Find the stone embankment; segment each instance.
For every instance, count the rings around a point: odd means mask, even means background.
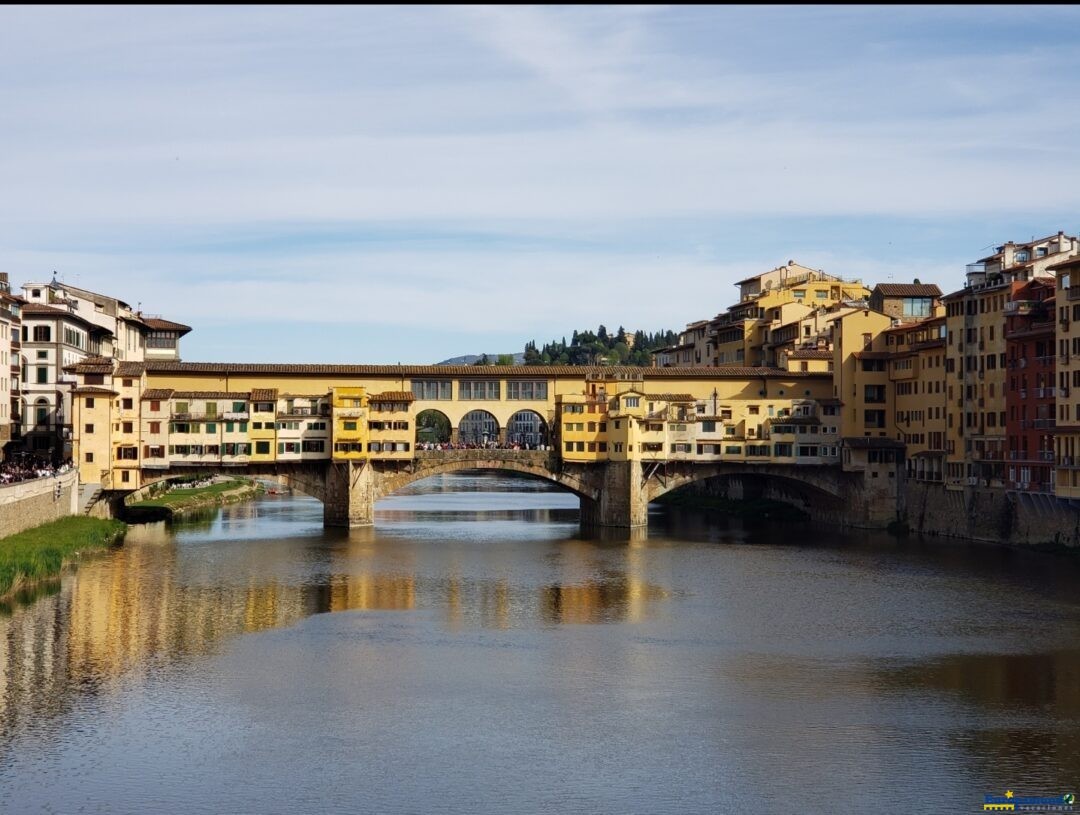
[[[8,484],[0,486],[0,539],[5,538],[76,513],[78,496],[77,472],[73,470],[59,475]]]
[[[243,479],[215,478],[208,484],[192,488],[176,488],[167,482],[158,482],[133,493],[125,499],[123,513],[127,520],[134,522],[165,520],[200,508],[236,503],[251,499],[264,492],[264,488],[256,482]]]

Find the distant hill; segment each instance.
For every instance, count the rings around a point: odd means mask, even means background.
[[[444,360],[433,364],[437,365],[471,365],[480,360],[482,355],[464,355]],[[524,353],[512,354],[515,366],[524,364]],[[496,353],[491,353],[486,355],[492,363],[499,358],[500,354]]]

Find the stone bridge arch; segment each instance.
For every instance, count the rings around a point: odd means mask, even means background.
[[[712,481],[724,484],[723,494],[735,499],[765,498],[789,504],[805,512],[814,520],[833,521],[842,518],[848,505],[861,500],[863,473],[846,473],[835,466],[751,464],[747,463],[685,464],[678,462],[668,462],[657,466],[643,466],[642,477],[644,500],[650,502],[681,488]]]
[[[131,495],[142,492],[146,488],[165,481],[173,481],[194,476],[218,476],[241,477],[255,479],[272,480],[294,491],[316,499],[325,504],[327,499],[327,468],[324,462],[307,464],[303,463],[264,464],[254,463],[241,468],[213,466],[193,466],[187,470],[170,470],[159,473],[143,470],[141,480],[142,488]]]
[[[598,501],[600,489],[587,472],[560,470],[552,452],[477,449],[418,453],[412,467],[407,469],[374,473],[373,499],[377,500],[390,495],[417,481],[433,476],[469,470],[497,470],[520,473],[553,483],[588,501]]]

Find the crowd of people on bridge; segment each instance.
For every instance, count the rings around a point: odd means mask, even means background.
[[[423,451],[470,450],[477,449],[547,451],[553,448],[549,445],[528,442],[514,441],[501,442],[497,441],[488,441],[484,442],[419,442],[416,446],[416,450]]]
[[[73,464],[70,458],[57,467],[44,460],[31,457],[22,457],[9,461],[0,463],[0,484],[9,484],[42,478],[53,477],[67,472],[72,469]]]

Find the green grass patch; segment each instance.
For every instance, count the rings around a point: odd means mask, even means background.
[[[199,488],[181,488],[175,489],[153,498],[131,504],[132,507],[159,507],[180,508],[198,503],[211,502],[227,493],[246,487],[251,488],[255,492],[255,487],[251,482],[240,480],[227,481]]]
[[[58,576],[65,561],[81,553],[106,548],[122,538],[126,525],[119,521],[72,516],[28,530],[0,540],[0,597],[4,597],[26,584]]]

